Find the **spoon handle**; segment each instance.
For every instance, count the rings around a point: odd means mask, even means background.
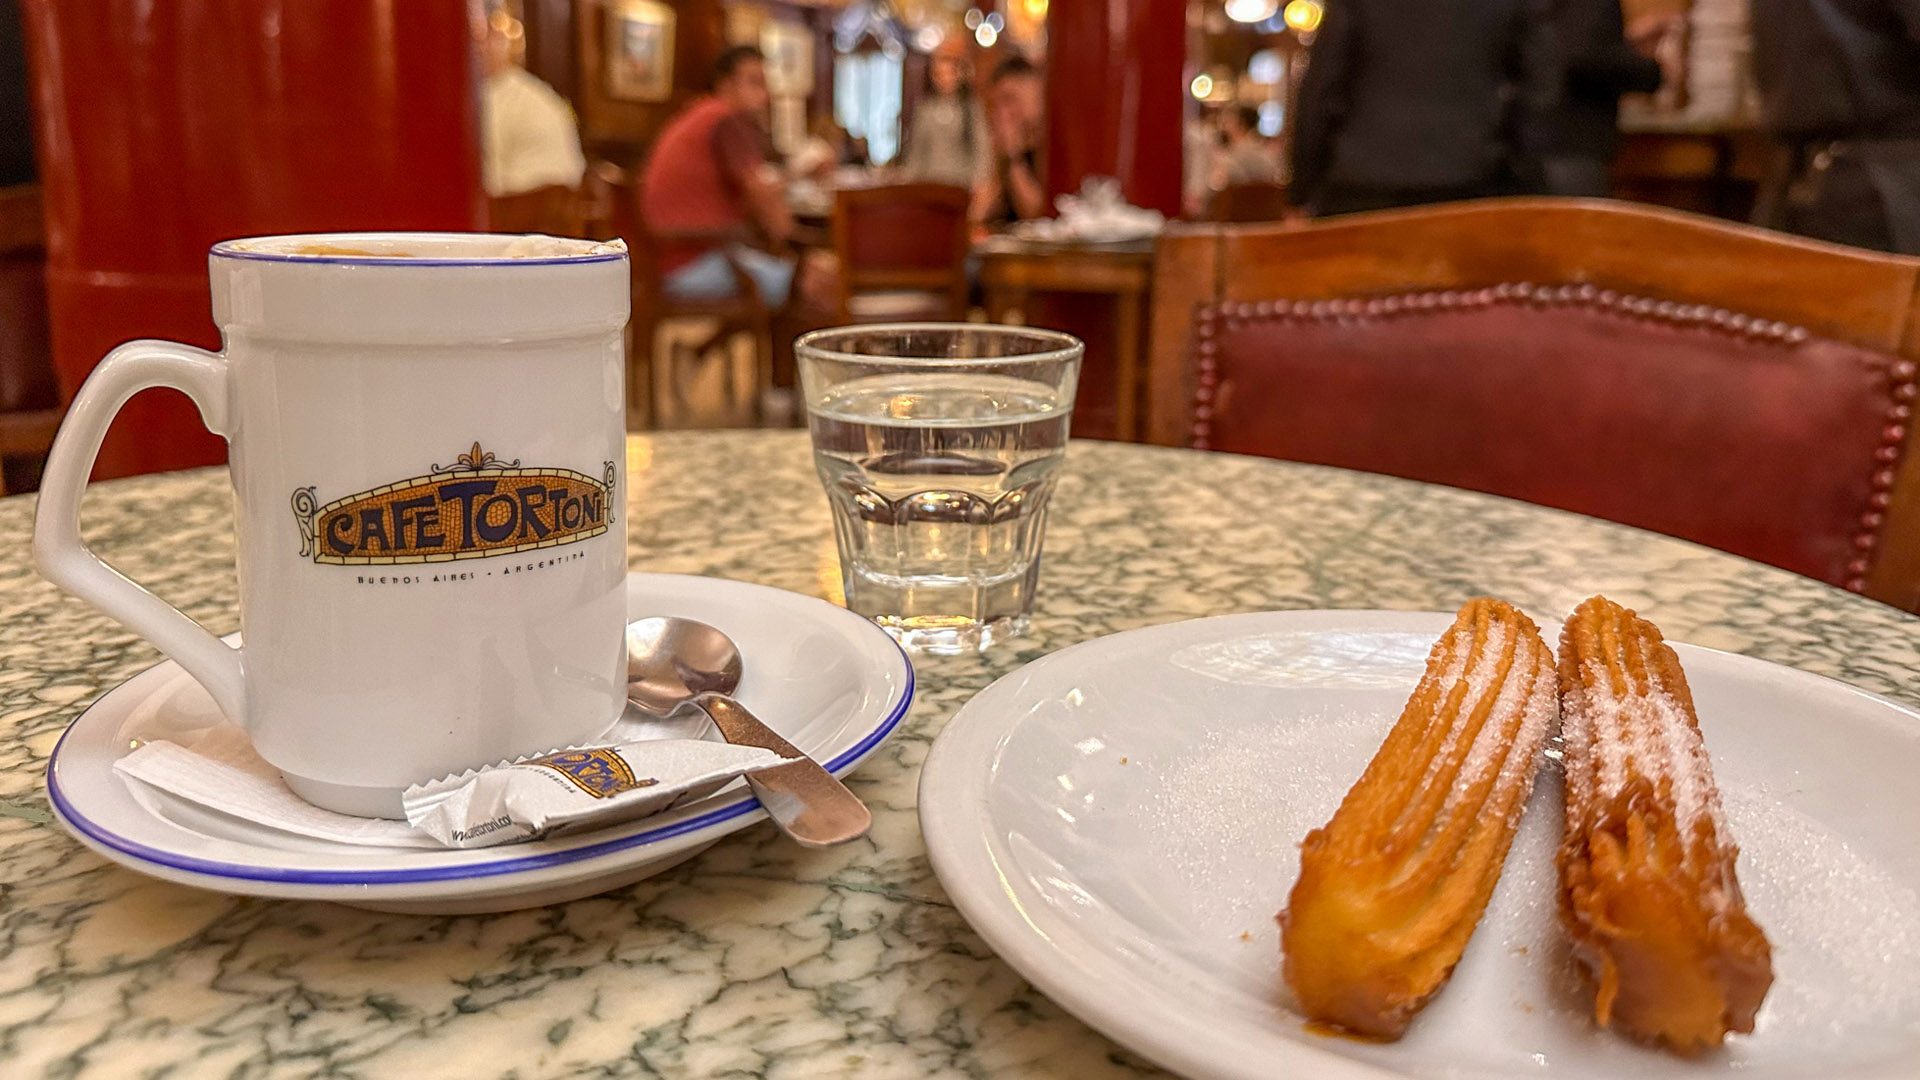
[[[710,716],[728,743],[766,748],[793,760],[786,764],[746,775],[749,786],[778,827],[792,839],[808,847],[825,847],[857,839],[868,831],[872,821],[870,811],[844,784],[751,714],[744,706],[722,694],[706,691],[691,700]]]

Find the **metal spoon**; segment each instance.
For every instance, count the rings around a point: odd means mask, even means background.
[[[812,848],[848,842],[865,834],[871,825],[871,813],[842,783],[728,696],[739,684],[743,665],[733,641],[715,627],[691,619],[654,617],[629,624],[627,638],[629,702],[644,712],[679,724],[695,709],[711,720],[729,743],[763,747],[794,761],[745,776],[752,791],[780,829],[797,842]]]

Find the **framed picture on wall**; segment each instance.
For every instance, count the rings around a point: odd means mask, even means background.
[[[668,100],[672,95],[675,18],[674,9],[659,0],[615,0],[608,8],[605,42],[606,90],[611,97],[632,101],[655,102]]]
[[[760,27],[759,47],[765,58],[767,80],[770,93],[777,98],[804,98],[811,94],[813,86],[813,32],[805,25],[768,18]]]

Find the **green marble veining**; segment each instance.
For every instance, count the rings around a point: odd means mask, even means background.
[[[330,905],[232,898],[149,880],[90,855],[49,820],[42,770],[61,729],[97,694],[158,660],[153,648],[38,578],[28,564],[31,498],[0,500],[0,1077],[387,1080],[673,1077],[1051,1078],[1086,1080],[1153,1074],[1156,1070],[1064,1014],[992,955],[947,902],[925,859],[914,804],[919,767],[941,726],[974,691],[1038,655],[1099,635],[1183,618],[1273,608],[1450,609],[1479,592],[1501,595],[1550,620],[1596,590],[1643,610],[1673,638],[1744,652],[1920,703],[1920,622],[1889,607],[1689,544],[1522,504],[1376,477],[1220,455],[1076,442],[1054,506],[1033,635],[983,656],[919,659],[920,695],[902,730],[852,780],[877,817],[868,841],[823,853],[799,850],[762,823],[649,882],[567,905],[503,915],[438,918],[373,914]],[[802,434],[739,432],[640,437],[629,446],[633,569],[725,576],[833,598],[839,587],[828,514]],[[237,628],[230,501],[223,472],[206,471],[98,485],[89,496],[86,532],[109,561],[220,633]]]

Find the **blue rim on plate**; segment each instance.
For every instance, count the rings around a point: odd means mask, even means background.
[[[158,866],[232,880],[322,885],[395,885],[495,877],[586,861],[608,854],[685,835],[748,814],[761,806],[750,793],[733,803],[672,824],[565,851],[486,862],[406,870],[281,870],[176,855],[114,834],[81,816],[61,792],[54,772],[63,747],[82,717],[101,705],[98,700],[69,724],[50,756],[46,775],[50,800],[58,816],[72,828],[108,848]],[[823,765],[834,774],[876,748],[903,719],[915,695],[916,679],[912,662],[895,641],[893,645],[907,677],[904,689],[886,717],[858,743]]]

